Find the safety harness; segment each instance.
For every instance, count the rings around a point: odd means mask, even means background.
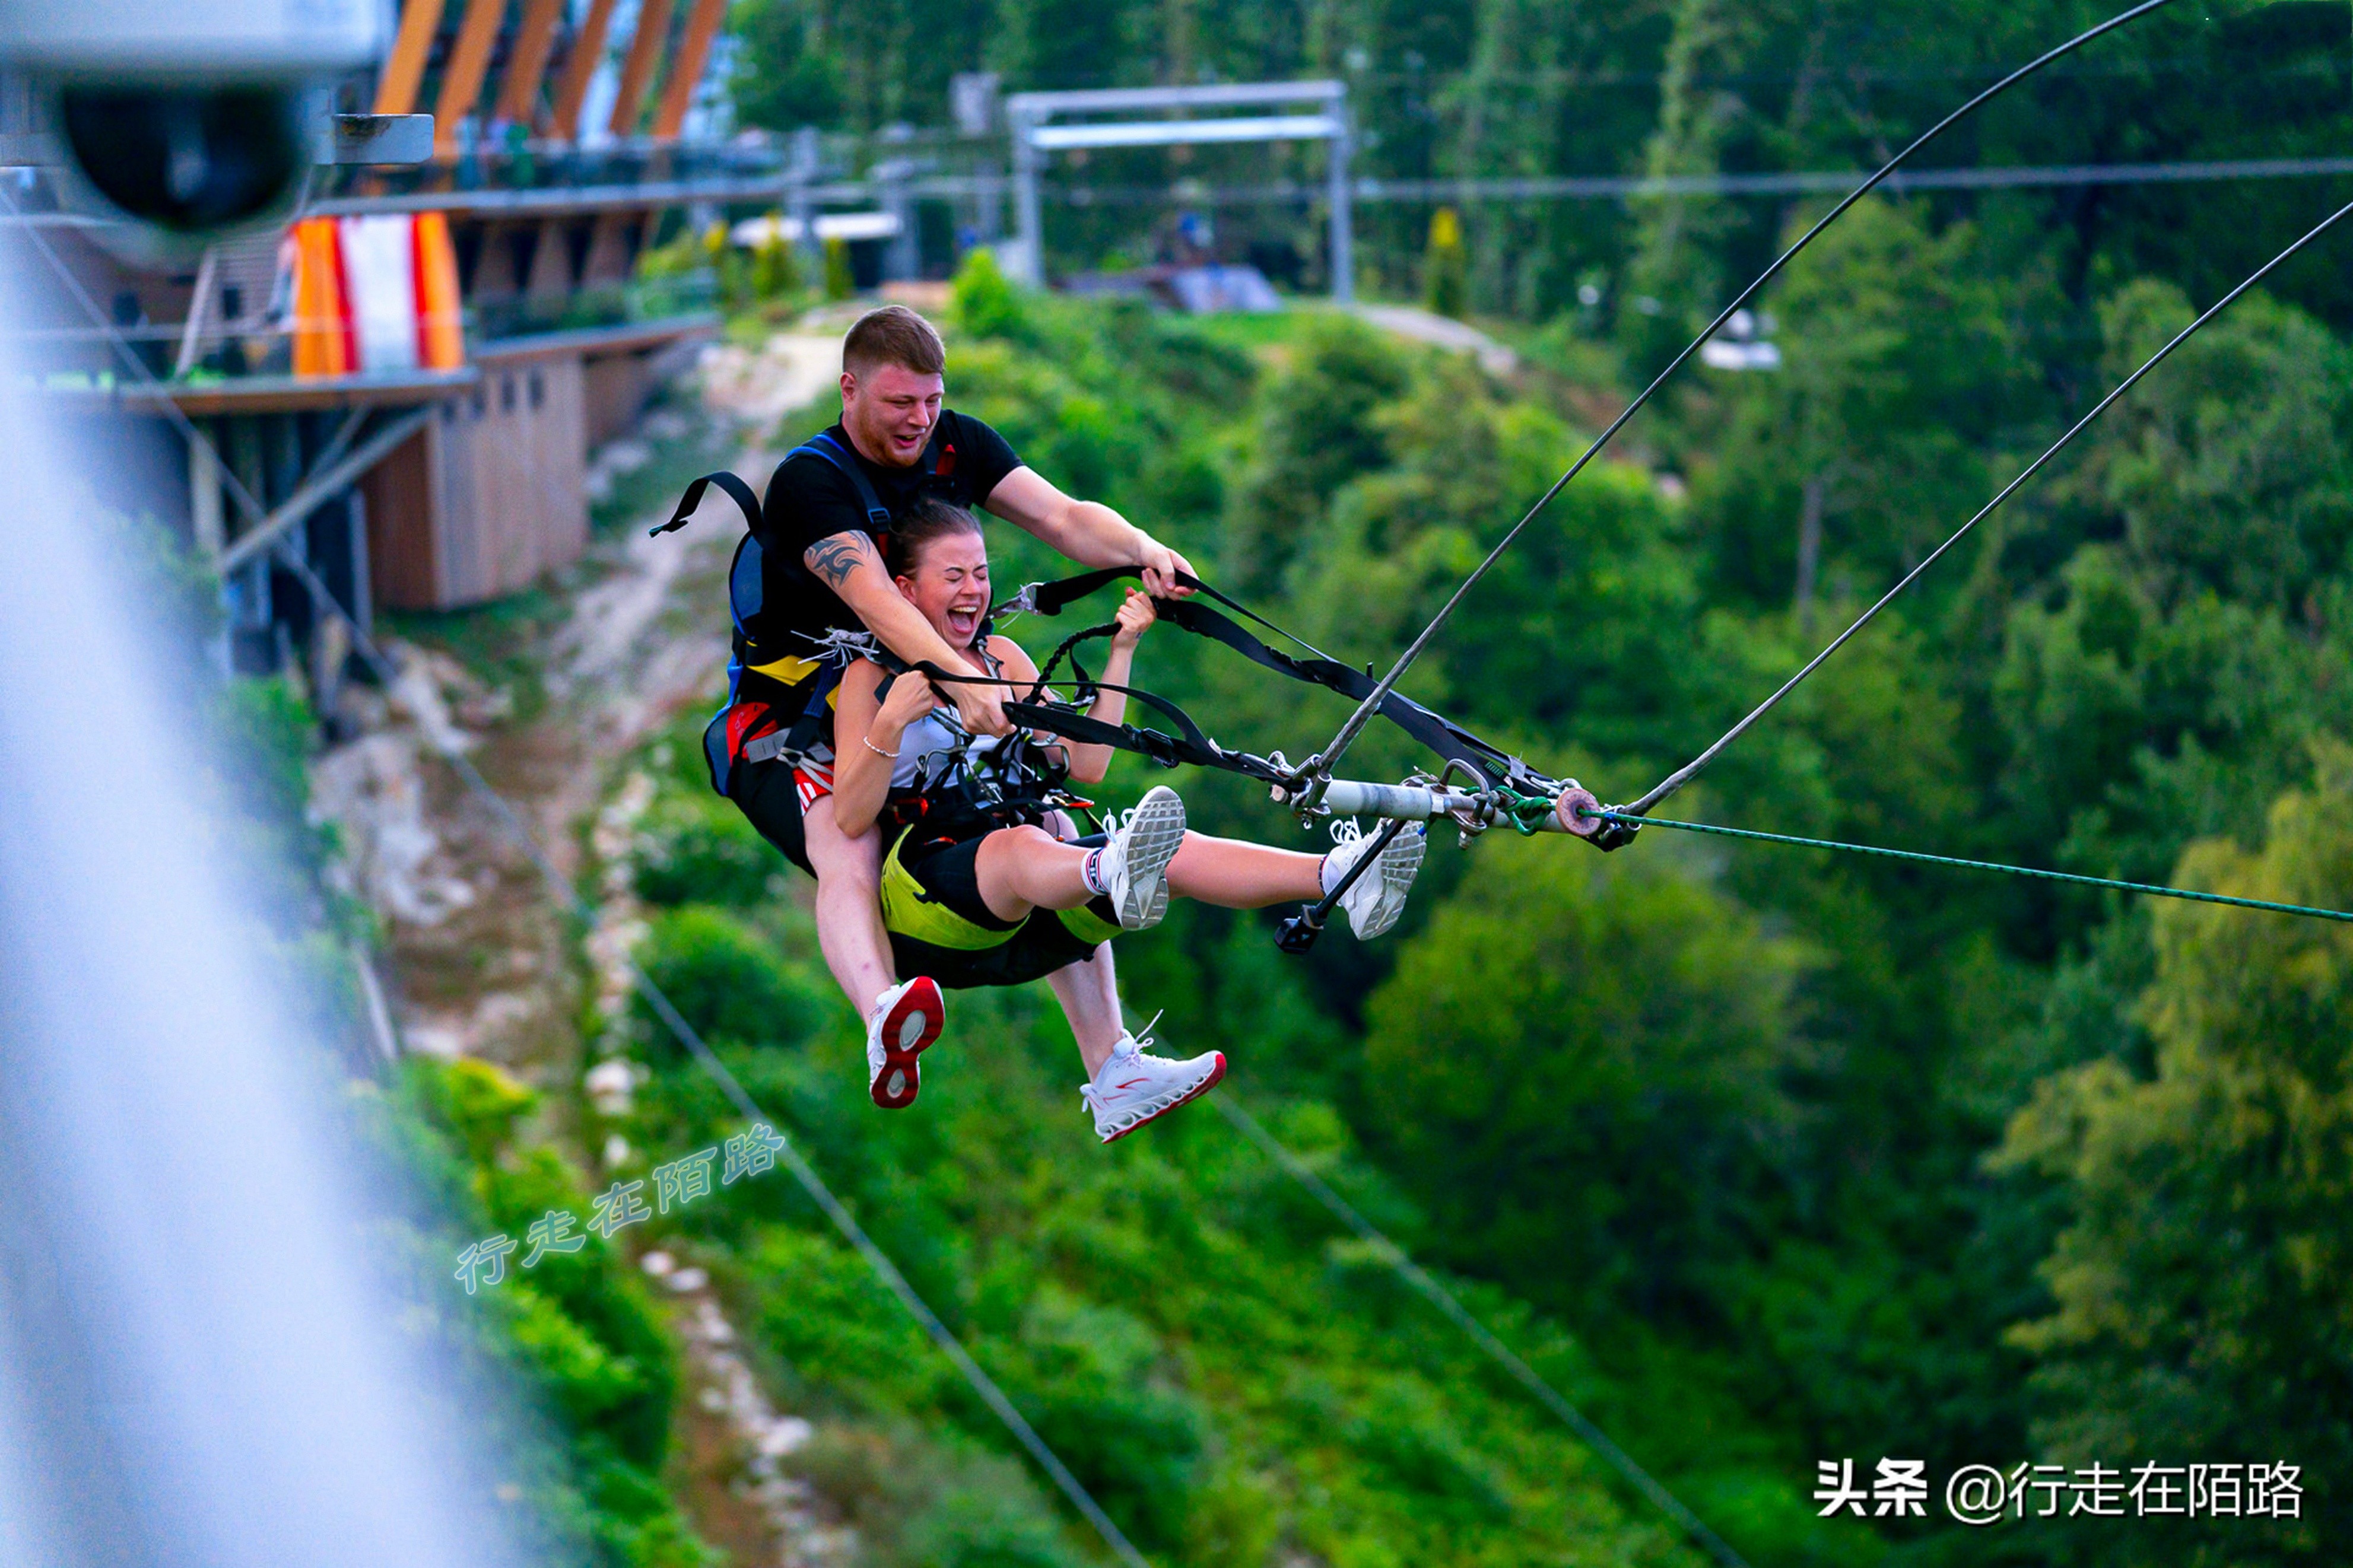
[[[1113,745],[1172,767],[1181,763],[1240,773],[1278,788],[1293,783],[1297,773],[1278,753],[1266,759],[1229,750],[1214,742],[1176,704],[1145,690],[1096,682],[1075,659],[1077,645],[1117,632],[1113,621],[1075,632],[1056,647],[1027,696],[1005,704],[1008,720],[1084,743]],[[1195,594],[1191,599],[1154,599],[1159,619],[1224,646],[1261,667],[1363,700],[1377,684],[1372,675],[1340,663],[1287,630],[1187,574],[1177,573],[1176,582]],[[1469,770],[1485,788],[1508,785],[1551,801],[1560,786],[1514,756],[1442,716],[1392,690],[1375,711],[1448,763]],[[1050,583],[1032,584],[996,607],[996,614],[1034,613],[1050,616],[1119,580],[1141,575],[1136,566],[1101,569]],[[1127,724],[1111,725],[1084,714],[1096,690],[1117,690],[1168,717],[1178,731],[1174,735]],[[1042,701],[1042,688],[1067,657],[1077,679],[1077,694],[1071,703]],[[1303,658],[1277,649],[1203,600],[1221,605],[1305,650]],[[944,679],[971,681],[971,677],[950,674]]]
[[[1264,757],[1222,746],[1176,702],[1143,689],[1098,681],[1076,657],[1082,643],[1114,635],[1117,622],[1105,622],[1064,637],[1029,682],[944,669],[927,660],[909,665],[868,637],[865,651],[895,677],[913,670],[939,684],[991,685],[1015,691],[1003,711],[1015,725],[1083,744],[1103,745],[1141,755],[1165,767],[1187,764],[1241,773],[1279,792],[1296,787],[1300,772],[1278,752]],[[733,763],[805,756],[818,741],[847,658],[807,659],[808,698],[788,724],[776,720],[766,704],[742,701],[740,679],[746,668],[770,672],[746,626],[760,605],[760,544],[749,532],[730,568],[730,603],[736,635],[728,700],[705,731],[713,789],[725,795]],[[1154,599],[1159,619],[1222,645],[1266,669],[1363,701],[1379,684],[1369,672],[1350,668],[1187,573],[1176,578],[1194,597]],[[1467,770],[1483,788],[1549,811],[1562,786],[1512,754],[1392,689],[1374,711],[1445,761],[1447,771]],[[1011,810],[1026,813],[1069,802],[1060,787],[1068,773],[1023,736],[997,750],[1013,772],[997,780]],[[1051,616],[1113,583],[1141,576],[1136,566],[1117,566],[1029,585],[994,608],[991,617],[1026,613]],[[860,464],[828,435],[820,435],[791,455],[809,454],[833,464],[850,479],[878,538],[889,531],[892,518]],[[720,471],[691,482],[670,521],[651,531],[655,535],[682,527],[713,485],[734,500],[754,531],[760,522],[757,499],[736,475]],[[1170,730],[1095,719],[1086,711],[1099,691],[1117,691],[1166,720]],[[1300,647],[1304,656],[1281,651],[1206,601],[1212,601]],[[1069,702],[1050,699],[1047,683],[1067,660],[1077,689]],[[955,815],[993,809],[950,802],[942,808]]]
[[[750,628],[765,609],[761,503],[749,486],[732,471],[716,471],[691,480],[668,521],[649,531],[651,537],[681,529],[691,521],[709,489],[716,488],[738,506],[747,527],[730,563],[728,588],[733,635],[726,700],[704,730],[704,750],[712,787],[727,796],[736,762],[796,761],[812,754],[825,736],[828,710],[848,661],[847,651],[826,647],[813,637],[807,653],[761,647]],[[787,454],[786,459],[810,455],[832,466],[848,479],[865,516],[867,532],[879,545],[893,526],[893,517],[854,454],[828,432],[820,432]],[[743,697],[744,678],[748,670],[789,688],[799,700],[788,719],[779,717],[773,704]],[[955,449],[948,447],[924,459],[924,482],[936,481],[952,472]]]

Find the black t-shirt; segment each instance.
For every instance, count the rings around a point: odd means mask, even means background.
[[[803,557],[811,545],[842,532],[874,532],[853,482],[835,463],[815,454],[788,455],[773,474],[765,498],[759,538],[762,552],[762,612],[746,629],[767,658],[811,653],[813,638],[833,628],[860,629],[861,622],[828,585],[808,571]],[[1021,464],[1007,440],[981,420],[943,409],[920,462],[899,469],[872,463],[858,453],[839,422],[826,433],[863,469],[882,506],[895,518],[924,493],[965,508],[983,505],[1000,481]]]

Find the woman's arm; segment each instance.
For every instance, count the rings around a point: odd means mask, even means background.
[[[925,677],[911,672],[894,680],[887,699],[877,699],[885,673],[880,665],[861,658],[845,672],[837,702],[834,784],[836,822],[847,837],[859,837],[873,826],[886,800],[896,754],[906,726],[937,705],[937,698]]]
[[[1114,634],[1101,680],[1114,685],[1127,686],[1136,643],[1157,618],[1149,595],[1130,588],[1116,615],[1119,630]],[[1073,782],[1095,784],[1106,776],[1115,751],[1112,746],[1063,742]],[[1124,718],[1126,700],[1124,692],[1100,690],[1087,711],[1089,717],[1115,725]],[[1029,664],[1026,654],[1021,662]]]

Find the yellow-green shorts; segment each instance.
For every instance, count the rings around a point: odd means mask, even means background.
[[[1034,910],[1025,920],[1008,923],[991,913],[979,895],[976,866],[981,837],[940,846],[911,845],[912,834],[902,836],[886,856],[881,880],[881,904],[900,978],[926,974],[946,988],[965,988],[1019,984],[1092,957],[1100,944],[1121,933],[1106,900],[1068,910]]]

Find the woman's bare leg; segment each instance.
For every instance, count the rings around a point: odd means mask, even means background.
[[[1249,909],[1295,901],[1313,901],[1322,897],[1320,856],[1188,832],[1166,871],[1171,893],[1224,908]]]
[[[1322,898],[1319,856],[1188,832],[1166,870],[1170,892],[1219,907],[1247,909]],[[1026,826],[997,831],[983,840],[975,866],[983,900],[999,920],[1022,920],[1033,908],[1072,909],[1097,896],[1084,882],[1083,868],[1088,851],[1062,843],[1039,828]]]
[[[976,860],[976,874],[984,904],[1001,921],[1018,921],[1036,908],[1077,909],[1096,895],[1085,884],[1082,868],[1090,851],[1062,843],[1037,826],[1020,826],[990,832],[982,841]]]
[[[1111,943],[1099,944],[1091,959],[1071,964],[1048,975],[1049,983],[1063,1009],[1082,1058],[1089,1080],[1092,1081],[1125,1029],[1118,995]]]

